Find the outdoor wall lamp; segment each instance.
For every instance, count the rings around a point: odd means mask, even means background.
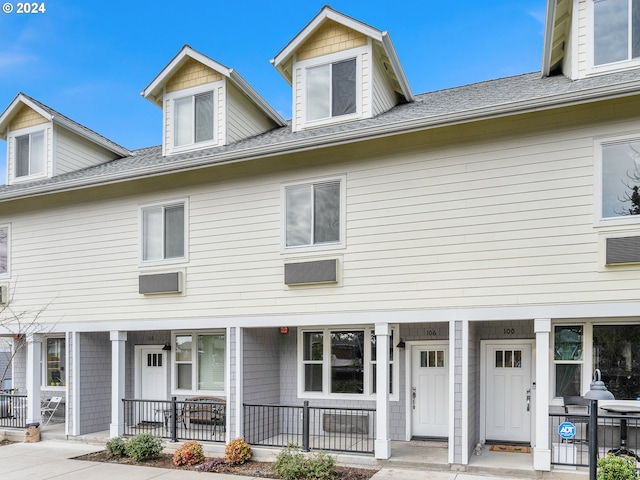
[[[604,383],[601,379],[601,373],[599,369],[596,369],[593,374],[592,380],[589,391],[585,393],[584,398],[589,399],[590,403],[589,411],[590,415],[589,430],[589,480],[596,480],[597,476],[597,463],[598,451],[597,428],[598,422],[597,418],[598,400],[614,400],[614,396],[606,387]]]

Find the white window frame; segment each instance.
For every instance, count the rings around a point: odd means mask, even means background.
[[[605,226],[635,225],[640,224],[640,215],[636,215],[609,217],[602,217],[603,201],[603,190],[602,186],[603,180],[603,146],[624,143],[631,141],[640,141],[640,132],[632,134],[627,134],[619,136],[602,138],[595,138],[593,147],[594,155],[594,168],[595,172],[594,179],[594,226],[600,227]]]
[[[376,385],[372,385],[372,366],[378,362],[372,361],[371,342],[371,335],[375,333],[375,327],[370,325],[364,326],[349,326],[313,327],[298,328],[297,336],[298,398],[320,399],[375,400],[377,395],[373,392]],[[331,331],[364,331],[363,388],[364,394],[354,394],[331,393]],[[304,361],[304,333],[320,331],[323,335],[323,361]],[[321,363],[323,367],[322,392],[308,392],[304,390],[305,380],[304,365],[310,363]],[[392,389],[393,393],[389,396],[390,400],[395,401],[399,399],[399,362],[400,349],[393,345],[393,379]],[[393,332],[394,344],[399,340],[399,330],[397,324],[390,327]]]
[[[587,44],[588,74],[596,74],[607,73],[620,70],[624,70],[630,68],[640,66],[640,58],[629,58],[625,60],[599,65],[595,65],[595,57],[594,53],[595,47],[595,30],[594,26],[595,18],[594,0],[587,0],[586,4],[587,12]],[[631,5],[631,0],[630,0],[628,5]],[[631,46],[631,38],[629,44]]]
[[[44,178],[48,176],[49,163],[48,144],[48,124],[40,124],[32,127],[28,127],[15,131],[11,131],[10,138],[12,149],[10,163],[11,161],[11,182],[14,183],[29,181],[40,178]],[[20,176],[17,175],[17,139],[27,135],[31,138],[32,134],[43,132],[43,146],[44,150],[43,154],[44,168],[42,172]],[[29,162],[29,166],[31,166],[31,141],[30,139]]]
[[[201,394],[223,396],[227,395],[227,386],[229,375],[229,367],[230,357],[229,359],[230,344],[229,335],[227,329],[215,329],[211,330],[192,330],[176,331],[172,332],[171,371],[171,386],[172,394],[177,395],[188,395]],[[197,337],[201,335],[220,335],[224,336],[225,351],[224,356],[225,365],[224,366],[223,390],[198,390]],[[177,384],[178,378],[177,369],[178,363],[176,360],[176,336],[190,335],[192,338],[192,358],[191,362],[192,368],[192,389],[179,389]]]
[[[218,123],[218,100],[220,92],[223,87],[223,81],[217,81],[207,84],[167,93],[164,98],[168,105],[165,114],[165,122],[167,126],[165,148],[167,154],[173,154],[206,148],[211,146],[215,146],[219,144]],[[178,146],[175,145],[175,102],[186,97],[194,97],[199,94],[207,93],[213,92],[213,139],[208,141],[196,142],[194,138],[192,143]]]
[[[180,263],[184,263],[189,261],[188,249],[189,229],[189,198],[179,198],[181,199],[170,200],[145,204],[139,206],[139,265],[143,266],[164,265]],[[183,229],[184,239],[184,251],[182,257],[168,258],[149,260],[144,259],[144,211],[160,207],[164,208],[177,205],[182,204],[184,209],[184,225]],[[163,227],[164,225],[164,214],[163,216]],[[163,249],[164,251],[164,242]]]
[[[296,68],[301,68],[301,101],[300,105],[302,116],[302,128],[306,128],[344,122],[362,118],[363,114],[362,101],[362,56],[369,51],[368,46],[364,46],[302,61],[296,63]],[[354,113],[313,120],[307,120],[307,73],[309,69],[352,59],[356,59],[356,110]]]
[[[49,335],[42,338],[41,380],[41,388],[44,390],[53,390],[64,391],[66,388],[66,383],[70,380],[67,378],[68,372],[67,366],[68,350],[68,345],[67,338],[63,335]],[[65,379],[62,386],[55,385],[53,386],[47,383],[48,378],[47,373],[48,368],[47,347],[47,341],[53,339],[65,341],[65,356],[60,360],[61,364],[65,371]]]
[[[6,272],[0,272],[0,278],[4,279],[10,277],[11,265],[11,224],[0,224],[0,229],[7,229],[7,233],[6,260],[7,268]]]
[[[281,185],[281,253],[291,253],[311,251],[322,251],[327,250],[342,249],[346,247],[346,174],[327,177],[323,177],[297,181],[288,182]],[[335,242],[316,244],[312,243],[308,245],[290,246],[286,246],[287,225],[286,192],[288,188],[327,183],[336,181],[340,182],[340,212],[339,241]]]

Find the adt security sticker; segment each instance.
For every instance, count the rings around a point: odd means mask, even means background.
[[[570,422],[564,422],[559,425],[558,430],[558,434],[564,439],[569,439],[573,438],[576,434],[576,428],[574,424]]]

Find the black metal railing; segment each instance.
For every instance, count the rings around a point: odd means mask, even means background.
[[[244,437],[250,445],[283,447],[294,443],[305,451],[318,450],[365,453],[373,453],[375,437],[375,409],[323,407],[311,407],[306,400],[302,406],[270,405],[258,405],[244,404]]]
[[[589,467],[589,442],[590,442],[589,429],[593,428],[589,414],[563,413],[550,413],[549,417],[550,425],[550,446],[552,450],[552,464]],[[640,460],[640,417],[619,414],[599,413],[596,420],[597,430],[597,445],[595,446],[598,457],[604,457],[608,452],[623,456],[635,456]],[[563,438],[562,434],[570,435],[573,430],[576,434],[570,438]]]
[[[226,402],[220,399],[178,400],[174,397],[170,401],[152,400],[123,399],[125,418],[124,436],[131,436],[143,433],[147,433],[174,441],[183,440],[193,440],[213,442],[225,442],[226,424]]]
[[[0,393],[0,427],[19,428],[24,428],[26,425],[26,413],[27,395],[9,394]]]

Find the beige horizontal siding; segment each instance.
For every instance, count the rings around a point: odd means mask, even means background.
[[[56,128],[56,159],[54,176],[69,172],[76,171],[92,166],[104,163],[117,157],[115,154],[76,135],[61,128]]]
[[[639,268],[601,269],[598,246],[603,229],[593,227],[593,136],[640,129],[639,100],[628,99],[604,104],[599,109],[576,107],[558,112],[547,112],[378,140],[355,148],[350,145],[141,181],[127,186],[120,185],[4,205],[0,223],[12,223],[11,282],[16,285],[16,309],[36,308],[51,302],[43,316],[50,321],[96,321],[202,317],[214,317],[389,310],[634,301],[640,286]],[[347,175],[347,248],[301,254],[281,253],[281,184],[285,182],[339,174]],[[139,206],[146,203],[188,198],[189,262],[150,268],[139,266]],[[283,263],[308,258],[339,258],[340,284],[289,288],[283,285]],[[140,273],[178,270],[185,272],[185,295],[141,296],[137,292]],[[604,123],[615,111],[618,121]]]

